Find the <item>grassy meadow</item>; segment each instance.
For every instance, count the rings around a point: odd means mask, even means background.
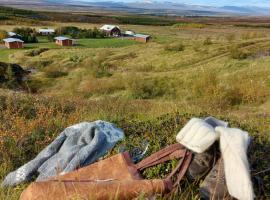
[[[31,74],[26,82],[27,91],[14,91],[6,89],[0,89],[0,181],[8,173],[34,157],[43,148],[48,144],[66,127],[76,123],[100,119],[114,122],[125,131],[126,139],[109,154],[115,154],[119,146],[124,145],[129,149],[140,146],[145,139],[150,142],[150,152],[154,152],[169,144],[175,143],[175,135],[191,117],[205,117],[211,115],[229,121],[232,126],[241,128],[249,132],[254,138],[253,150],[250,155],[251,166],[256,194],[259,199],[265,199],[270,198],[270,172],[262,172],[270,166],[270,29],[266,27],[243,27],[227,23],[203,25],[194,24],[188,25],[183,24],[166,26],[136,25],[124,24],[119,26],[124,30],[133,30],[137,32],[150,34],[152,38],[150,42],[145,44],[121,38],[107,39],[80,39],[76,41],[77,45],[73,47],[59,47],[43,38],[39,44],[26,44],[23,50],[11,50],[0,48],[0,61],[19,64],[26,69],[36,69],[35,73]],[[168,199],[199,199],[197,185],[199,184],[186,182],[178,192]],[[8,189],[0,189],[0,199],[17,199],[26,185]],[[164,177],[164,172],[173,166],[168,164],[158,166],[144,173],[145,177]],[[83,28],[99,27],[99,24],[71,23],[73,25]],[[12,30],[16,25],[0,25],[0,29]],[[50,22],[52,27],[59,27],[67,24]],[[41,26],[30,26],[37,28]]]

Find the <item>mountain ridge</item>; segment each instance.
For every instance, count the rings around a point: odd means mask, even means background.
[[[21,0],[15,0],[11,2],[8,0],[0,0],[0,4],[16,7],[23,8],[31,6],[40,6],[41,8],[52,7],[52,6],[59,7],[59,6],[66,7],[70,9],[82,9],[86,11],[90,8],[90,10],[95,8],[103,10],[107,10],[127,12],[135,13],[139,14],[176,15],[211,15],[209,16],[216,15],[238,15],[265,16],[270,15],[270,8],[265,8],[253,6],[225,6],[219,7],[200,5],[193,5],[168,1],[163,2],[151,1],[139,1],[127,2],[103,1],[96,1],[88,2],[81,0],[82,1],[68,0],[30,0],[26,2]]]

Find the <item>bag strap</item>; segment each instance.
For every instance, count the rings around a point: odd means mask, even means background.
[[[179,144],[173,144],[157,152],[142,160],[142,161],[135,165],[137,169],[138,170],[142,170],[158,164],[160,164],[173,159],[177,159],[183,157],[184,155],[185,149],[183,145]]]
[[[176,159],[180,159],[179,163],[178,164],[174,170],[165,178],[165,182],[169,183],[168,184],[169,190],[171,190],[178,185],[184,176],[189,166],[192,159],[192,153],[183,146],[184,145],[178,144],[173,144],[157,152],[146,158],[137,164],[135,165],[137,169],[138,170],[142,170],[158,164],[160,164],[170,160]],[[175,181],[173,183],[172,179],[174,175],[178,175]]]
[[[170,181],[171,181],[173,186],[174,187],[175,187],[180,184],[180,182],[184,176],[186,172],[187,171],[192,159],[192,153],[188,151],[186,151],[186,153],[184,157],[180,160],[177,166],[171,173],[171,174],[168,175],[165,180]],[[179,172],[176,179],[174,183],[172,182],[172,178],[175,174],[176,175],[178,171],[179,171]]]

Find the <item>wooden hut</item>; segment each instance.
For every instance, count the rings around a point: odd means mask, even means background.
[[[134,34],[132,38],[131,36],[131,39],[141,42],[146,43],[150,40],[151,36],[149,35],[139,34],[135,34],[135,36]]]
[[[74,45],[74,41],[71,39],[67,37],[63,37],[62,36],[58,37],[53,38],[56,40],[56,44],[62,46],[73,46]]]
[[[5,42],[5,46],[9,49],[18,49],[23,48],[23,43],[25,42],[21,40],[16,38],[7,38],[3,40]]]
[[[117,37],[121,36],[121,31],[119,26],[113,25],[105,25],[101,27],[100,30],[104,32],[106,35],[106,36],[113,37]]]

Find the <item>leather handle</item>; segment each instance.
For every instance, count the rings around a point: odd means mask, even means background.
[[[157,152],[146,158],[137,164],[135,165],[137,169],[138,170],[142,170],[165,162],[171,160],[176,159],[180,159],[179,163],[178,164],[174,170],[166,177],[165,181],[169,187],[168,188],[169,192],[170,191],[175,187],[180,184],[180,182],[183,178],[189,166],[192,159],[192,153],[186,149],[183,145],[179,144],[175,144],[167,147]],[[177,175],[177,179],[173,182],[172,178]]]
[[[169,160],[176,159],[183,157],[183,154],[185,149],[183,145],[179,144],[173,144],[151,155],[143,160],[137,164],[136,163],[136,167],[138,170],[142,170],[149,167],[159,164],[163,163]]]

